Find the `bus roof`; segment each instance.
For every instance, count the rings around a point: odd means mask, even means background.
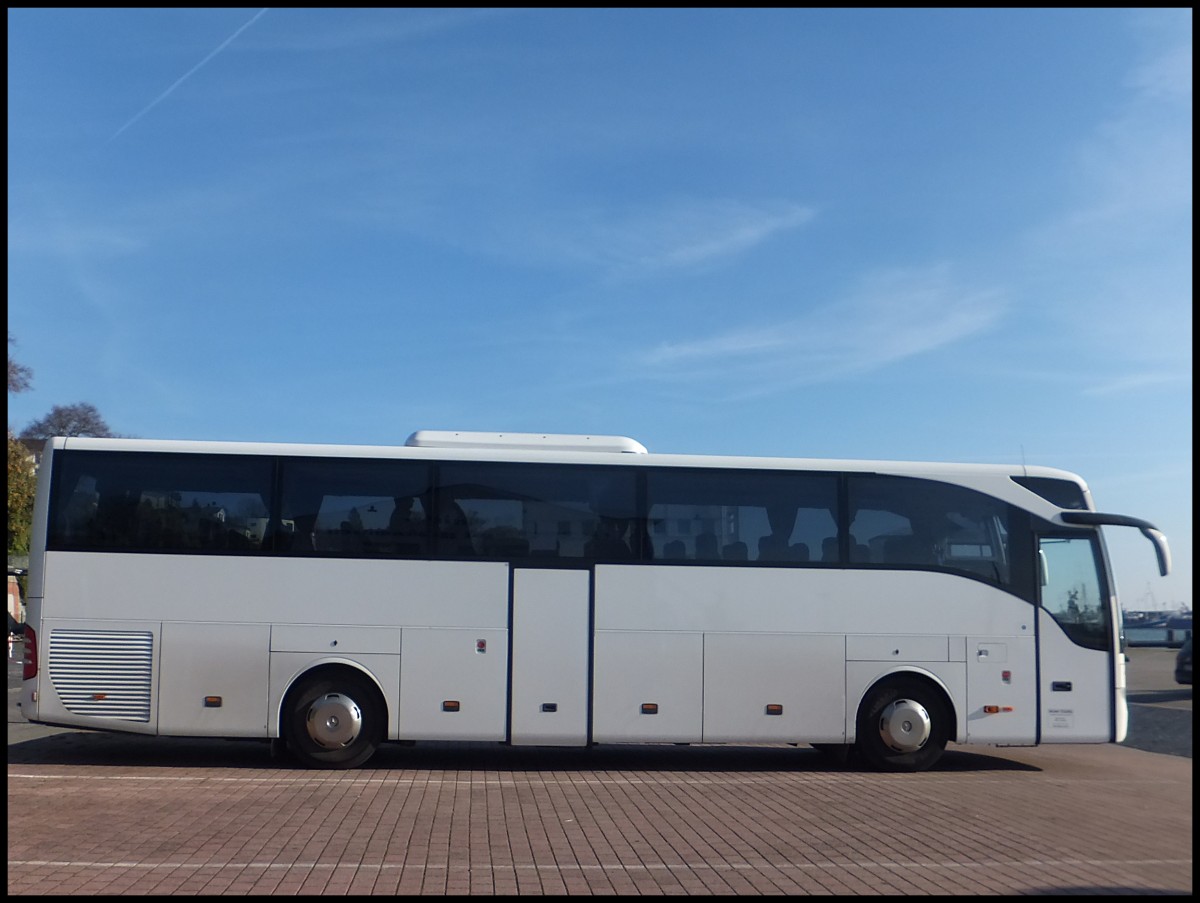
[[[840,471],[951,478],[974,476],[1007,477],[1021,476],[1065,479],[1086,486],[1081,476],[1061,469],[1035,465],[901,461],[897,460],[841,459],[650,453],[636,440],[617,436],[416,431],[403,446],[340,445],[209,440],[188,440],[58,437],[48,440],[46,447],[60,449],[221,454],[251,454],[332,457],[362,457],[457,460],[550,462],[655,466]],[[472,437],[488,437],[477,443]]]

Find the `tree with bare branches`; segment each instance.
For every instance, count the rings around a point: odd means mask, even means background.
[[[48,415],[29,424],[21,433],[21,438],[27,440],[43,440],[56,436],[112,437],[114,435],[94,405],[85,402],[71,405],[55,405]]]
[[[8,361],[8,393],[15,393],[25,391],[31,387],[32,370],[28,367],[17,362],[12,356],[11,349],[16,345],[16,339],[9,333],[8,342],[10,349],[10,355]]]

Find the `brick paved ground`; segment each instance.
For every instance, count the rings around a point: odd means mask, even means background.
[[[68,733],[9,746],[8,891],[15,894],[369,893],[934,894],[1190,892],[1192,885],[1192,780],[1190,759],[1113,746],[951,751],[936,772],[898,777],[832,769],[812,750],[787,748],[611,747],[566,752],[452,745],[384,748],[367,770],[316,773],[279,767],[261,744]]]

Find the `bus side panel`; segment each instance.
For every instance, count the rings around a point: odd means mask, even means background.
[[[42,615],[105,618],[117,613],[127,619],[236,623],[381,625],[440,627],[506,627],[508,615],[508,565],[498,562],[470,562],[124,553],[52,552],[48,554]]]
[[[1031,745],[1035,744],[1038,719],[1036,689],[1036,645],[1033,637],[996,636],[982,637],[967,637],[967,669],[966,722],[967,742],[1006,745]],[[996,712],[985,711],[985,706],[1000,710]]]
[[[502,741],[506,739],[508,686],[508,629],[446,629],[405,627],[401,638],[399,710],[399,739],[411,740]]]
[[[270,629],[267,625],[175,623],[163,623],[159,689],[159,734],[176,736],[263,737],[267,735],[267,693]]]
[[[780,634],[705,634],[704,639],[704,699],[703,738],[705,742],[784,742],[793,741],[843,743],[845,738],[844,636]]]
[[[828,567],[722,567],[666,565],[600,565],[596,566],[595,619],[596,629],[662,630],[852,635],[926,635],[935,629],[941,636],[994,635],[1032,635],[1034,606],[981,581],[934,571],[832,568]]]
[[[641,632],[597,631],[594,640],[593,741],[599,743],[642,742],[700,742],[702,738],[703,674],[703,634],[665,631]]]

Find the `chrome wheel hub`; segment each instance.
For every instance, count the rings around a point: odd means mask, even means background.
[[[313,701],[308,709],[306,724],[308,735],[317,745],[327,749],[343,748],[353,743],[361,732],[363,721],[362,711],[354,700],[342,694],[330,693]]]
[[[929,739],[931,732],[931,721],[928,711],[917,701],[903,698],[895,700],[888,705],[881,714],[879,727],[881,739],[891,749],[901,753],[913,752],[922,748]]]

